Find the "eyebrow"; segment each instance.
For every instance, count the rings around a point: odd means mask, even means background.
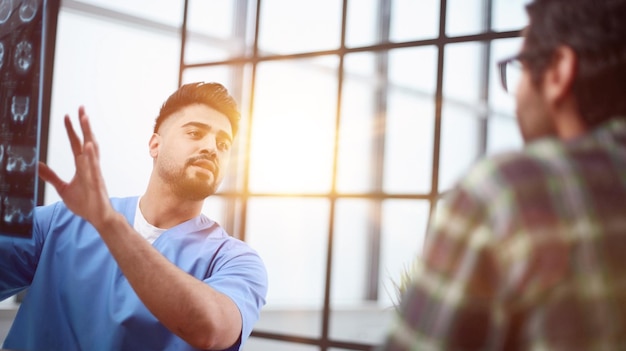
[[[212,130],[213,128],[209,125],[204,123],[192,121],[188,122],[181,126],[181,128],[191,127],[195,127],[199,129],[203,130],[207,132]],[[228,141],[232,143],[232,138],[228,132],[221,130],[219,130],[218,133],[220,136],[225,137],[229,140]]]

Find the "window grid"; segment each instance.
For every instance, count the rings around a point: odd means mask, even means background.
[[[333,172],[331,190],[327,193],[284,194],[280,193],[251,193],[248,188],[249,178],[249,164],[244,165],[242,187],[241,191],[223,191],[215,195],[227,199],[230,205],[240,200],[239,214],[233,213],[234,205],[229,206],[225,227],[231,233],[236,226],[241,239],[245,241],[248,198],[269,197],[325,198],[329,200],[330,206],[326,260],[326,272],[321,335],[318,339],[288,334],[256,330],[251,337],[317,346],[323,351],[335,348],[350,350],[370,350],[375,346],[371,344],[333,340],[329,337],[329,325],[331,317],[330,287],[331,283],[333,242],[336,200],[356,198],[372,200],[376,205],[373,213],[379,217],[374,222],[379,223],[382,215],[381,205],[384,200],[397,199],[412,199],[429,200],[431,215],[441,194],[438,186],[443,92],[444,58],[446,45],[467,42],[483,42],[481,73],[480,100],[486,104],[489,98],[491,42],[498,39],[520,37],[520,30],[500,32],[492,31],[493,0],[482,0],[483,24],[481,34],[446,37],[446,16],[447,0],[440,0],[438,37],[430,39],[400,42],[390,42],[389,37],[391,20],[390,9],[393,0],[379,0],[378,44],[359,47],[345,47],[348,0],[342,0],[341,44],[338,49],[280,55],[260,53],[258,45],[262,0],[237,0],[235,15],[238,19],[235,32],[244,37],[248,25],[254,26],[254,36],[252,48],[249,54],[225,60],[186,64],[185,58],[188,6],[189,0],[185,0],[183,26],[181,33],[181,50],[179,84],[182,84],[184,71],[193,68],[217,66],[235,67],[239,73],[230,89],[235,97],[248,88],[250,92],[247,126],[252,126],[255,82],[257,66],[263,62],[334,55],[339,57],[337,85],[336,130],[339,130],[341,115],[341,102],[344,74],[344,57],[348,54],[360,52],[377,53],[377,74],[385,77],[389,67],[387,59],[389,50],[401,48],[433,46],[437,48],[437,71],[432,178],[430,192],[423,194],[410,193],[388,194],[383,191],[383,164],[385,141],[385,133],[376,141],[373,155],[375,167],[378,171],[374,176],[374,190],[366,193],[345,194],[336,192],[338,149],[338,132],[334,139]],[[369,237],[371,242],[367,299],[376,300],[378,296],[380,237],[381,227],[372,227]],[[481,114],[479,133],[479,156],[485,155],[487,147],[488,112],[486,108]],[[376,101],[376,111],[383,117],[387,107],[386,89],[390,81],[386,80],[378,89]],[[254,23],[246,23],[249,1],[255,3]],[[243,65],[251,65],[251,75],[248,82],[243,82]],[[249,161],[250,143],[245,142],[245,150],[238,151]],[[251,128],[247,128],[245,138],[249,141],[252,133]]]

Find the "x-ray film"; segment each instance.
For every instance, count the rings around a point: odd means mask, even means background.
[[[44,19],[43,12],[45,0],[0,0],[0,186],[0,235],[7,235],[23,237],[30,237],[32,232],[33,209],[37,204],[38,187],[37,174],[37,161],[39,161],[42,87],[42,67],[44,60]]]

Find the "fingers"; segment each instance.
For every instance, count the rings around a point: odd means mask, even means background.
[[[43,162],[39,162],[38,165],[39,177],[46,182],[52,185],[56,190],[60,194],[62,194],[64,187],[65,189],[66,183],[61,180],[55,172],[45,164]]]
[[[76,156],[80,155],[82,152],[82,144],[80,139],[76,133],[71,123],[69,115],[65,115],[64,122],[67,133],[70,143],[73,154]]]
[[[88,170],[87,170],[91,180],[94,181],[96,186],[102,186],[103,181],[100,168],[99,159],[97,153],[96,145],[92,141],[85,144],[84,152],[88,162],[87,164]]]
[[[84,140],[82,142],[74,129],[70,119],[69,115],[66,115],[64,121],[68,136],[71,146],[72,151],[75,157],[81,155],[84,151],[84,146],[88,143],[93,143],[95,148],[96,156],[99,156],[97,145],[90,125],[88,115],[86,114],[84,106],[80,106],[78,111],[79,117],[79,122],[83,136]]]
[[[98,156],[98,150],[96,140],[91,128],[88,116],[85,111],[84,106],[80,106],[78,111],[79,115],[79,119],[84,139],[85,146],[88,142],[93,144],[96,157]]]

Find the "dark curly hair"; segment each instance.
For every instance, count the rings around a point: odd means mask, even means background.
[[[240,118],[240,114],[237,103],[224,86],[218,83],[211,83],[197,82],[183,85],[175,92],[171,94],[162,106],[155,122],[154,133],[157,133],[159,128],[163,122],[165,120],[174,113],[187,106],[194,104],[202,104],[214,109],[227,116],[230,122],[232,128],[233,138],[238,130]]]
[[[526,6],[530,24],[525,30],[525,38],[524,51],[530,53],[540,53],[527,62],[533,82],[538,86],[543,74],[553,58],[552,54],[558,46],[565,45],[574,50],[578,59],[576,70],[577,74],[573,83],[573,92],[580,112],[589,128],[595,126],[614,116],[626,116],[626,0],[536,0]]]

